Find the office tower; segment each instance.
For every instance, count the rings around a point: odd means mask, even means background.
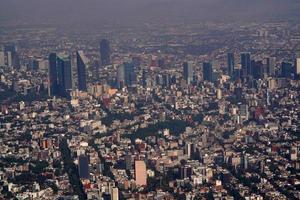
[[[58,79],[58,84],[59,94],[64,97],[69,97],[72,89],[72,74],[71,61],[69,56],[63,55],[59,55],[61,56],[57,56],[57,61]]]
[[[144,161],[140,160],[136,160],[135,163],[135,175],[136,185],[139,186],[146,186],[147,184],[147,178],[146,165]]]
[[[193,80],[193,63],[191,62],[184,62],[183,65],[183,77],[187,84],[190,84]]]
[[[77,62],[78,84],[78,89],[81,91],[87,91],[86,80],[86,65],[87,61],[85,56],[83,52],[84,51],[78,51],[76,52]]]
[[[187,165],[183,166],[180,166],[180,179],[183,179],[190,178],[192,174],[192,170],[191,166]]]
[[[243,91],[241,87],[238,87],[234,89],[234,93],[236,102],[242,102],[243,98]]]
[[[84,155],[80,155],[79,157],[78,164],[79,178],[82,179],[89,179],[89,159],[88,157]]]
[[[119,191],[117,187],[113,187],[111,191],[111,200],[119,200]]]
[[[251,57],[250,53],[246,52],[247,53],[242,53],[241,56],[241,61],[242,77],[244,78],[251,75],[252,74],[251,63]]]
[[[31,66],[33,71],[38,71],[39,69],[39,62],[35,59],[33,59],[31,64],[33,65]]]
[[[120,88],[124,87],[125,81],[125,76],[124,65],[120,65],[119,67],[118,65],[117,72],[117,78],[116,76],[117,87]]]
[[[244,169],[248,169],[249,162],[249,158],[248,155],[244,155],[242,158],[242,162],[243,166]]]
[[[136,78],[135,79],[134,65],[132,63],[126,62],[124,64],[124,78],[125,84],[127,87],[131,87],[135,84]]]
[[[156,84],[159,85],[163,85],[163,78],[161,74],[157,74],[159,75],[156,75],[155,80],[156,78]]]
[[[4,46],[4,51],[7,57],[7,66],[16,67],[14,68],[19,68],[20,66],[19,55],[18,57],[16,46],[11,44],[7,45]]]
[[[297,58],[296,61],[296,75],[300,75],[300,58]]]
[[[276,58],[274,57],[268,57],[266,62],[268,75],[270,76],[274,76],[275,74]]]
[[[5,66],[5,55],[4,51],[0,51],[0,66]]]
[[[132,168],[132,156],[130,154],[126,154],[128,155],[125,155],[125,166],[126,170],[131,170]]]
[[[103,66],[111,64],[110,63],[110,44],[108,40],[104,39],[103,38],[100,42],[100,53],[101,63]]]
[[[247,120],[249,119],[249,112],[248,105],[242,104],[239,106],[239,113],[241,118]]]
[[[168,74],[164,74],[162,75],[163,83],[163,87],[165,88],[169,88],[170,86],[170,75]]]
[[[212,68],[212,64],[208,62],[204,62],[206,63],[203,63],[203,80],[206,81],[212,82],[213,71]]]
[[[57,57],[56,53],[51,53],[49,56],[49,96],[54,96],[58,95],[58,82],[57,65]]]
[[[13,67],[13,62],[12,53],[10,52],[6,52],[7,62],[7,66],[9,67]]]
[[[264,72],[263,68],[263,64],[262,61],[253,61],[255,60],[251,61],[252,70],[252,74],[250,74],[254,77],[253,78],[257,80],[258,79],[262,78],[263,76],[263,72]]]
[[[190,157],[190,159],[193,158],[195,155],[195,145],[192,143],[186,143],[185,148],[185,152],[189,159]]]
[[[142,71],[142,85],[145,89],[147,86],[147,73],[145,69]]]
[[[7,44],[9,45],[4,45],[4,51],[7,52],[15,53],[16,51],[16,46],[12,44]]]
[[[228,75],[232,77],[234,74],[235,65],[234,60],[234,53],[228,53],[227,58],[228,74]]]
[[[291,78],[292,76],[292,65],[291,63],[283,62],[281,64],[281,77],[286,78]]]

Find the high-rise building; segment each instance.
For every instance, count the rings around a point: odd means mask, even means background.
[[[275,57],[268,57],[266,62],[268,75],[270,76],[274,76],[275,75],[275,71],[276,59]]]
[[[246,53],[241,53],[241,61],[242,77],[244,78],[251,75],[252,74],[251,61],[251,56],[249,52],[244,52]]]
[[[125,81],[125,74],[124,76],[125,72],[124,69],[124,65],[120,65],[119,67],[118,65],[117,72],[117,78],[116,76],[117,87],[120,88],[124,87]]]
[[[234,74],[235,65],[234,58],[234,53],[228,53],[227,58],[227,59],[228,75],[232,77]]]
[[[170,75],[168,74],[164,74],[162,75],[163,83],[163,87],[166,88],[170,87]]]
[[[110,44],[108,40],[106,39],[102,39],[100,42],[100,53],[101,63],[103,66],[111,64],[110,63]]]
[[[184,62],[183,65],[183,77],[187,84],[190,84],[193,80],[193,72],[194,74],[193,69],[194,71],[193,67],[193,63],[191,62]]]
[[[0,66],[5,66],[5,55],[4,51],[0,51]]]
[[[286,78],[291,78],[292,76],[292,72],[293,72],[292,68],[292,64],[287,62],[282,62],[281,65],[281,77]]]
[[[119,191],[117,187],[113,187],[111,191],[111,200],[119,200]]]
[[[78,51],[76,52],[77,62],[78,84],[78,89],[81,91],[87,91],[86,80],[86,65],[87,61],[85,56],[83,52],[84,51]]]
[[[300,75],[300,58],[297,58],[296,61],[296,74],[299,75]]]
[[[185,152],[188,157],[189,158],[193,158],[195,154],[195,145],[192,143],[186,143],[185,148]]]
[[[259,79],[263,77],[264,68],[263,68],[264,66],[262,62],[263,61],[255,61],[253,60],[251,61],[252,75],[254,79]]]
[[[7,66],[9,67],[13,67],[13,57],[11,52],[6,52],[7,62]]]
[[[134,66],[133,63],[125,62],[124,65],[124,77],[125,85],[129,87],[132,87],[135,83],[136,79],[134,70]]]
[[[57,64],[57,57],[56,53],[51,53],[49,56],[49,96],[54,96],[58,95],[58,81]]]
[[[183,179],[190,178],[192,174],[192,170],[191,166],[187,165],[183,165],[185,166],[180,166],[180,179]]]
[[[132,156],[130,154],[126,154],[128,155],[125,155],[125,166],[126,170],[131,170],[132,168],[132,166],[133,162],[132,164],[133,159],[132,161]]]
[[[145,69],[142,71],[142,85],[145,89],[147,86],[147,73]]]
[[[84,155],[80,155],[78,160],[78,164],[79,178],[82,179],[89,179],[89,159],[88,157]]]
[[[206,81],[212,82],[213,73],[212,64],[208,62],[204,62],[206,63],[203,63],[203,80]]]
[[[16,46],[12,44],[9,44],[4,46],[4,51],[7,57],[7,66],[16,67],[14,68],[19,68],[20,66],[19,56],[18,55]]]
[[[72,89],[72,74],[71,61],[69,56],[64,55],[60,55],[58,56],[57,57],[57,61],[58,79],[58,85],[59,93],[61,96],[68,97],[70,96],[70,93]]]
[[[139,186],[146,186],[147,184],[147,178],[146,165],[144,161],[140,160],[136,160],[135,163],[135,177],[136,185]]]

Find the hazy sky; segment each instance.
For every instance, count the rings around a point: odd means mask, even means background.
[[[182,22],[227,19],[225,20],[233,21],[241,19],[245,20],[268,19],[300,19],[300,0],[0,0],[0,22],[1,24],[20,20],[35,24],[44,23],[78,23],[88,23],[119,22],[134,23],[138,21],[146,22],[153,21],[178,21]]]

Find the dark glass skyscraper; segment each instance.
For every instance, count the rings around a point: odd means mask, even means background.
[[[108,40],[104,39],[103,38],[100,42],[100,53],[101,63],[103,66],[111,64],[110,63],[110,44]]]
[[[281,77],[284,78],[292,78],[293,71],[293,67],[291,63],[286,62],[282,62],[281,65]]]
[[[58,95],[58,81],[57,64],[57,57],[56,53],[51,53],[49,56],[49,90],[50,88],[49,93],[50,96],[54,96]]]
[[[187,84],[190,84],[193,80],[193,63],[191,62],[184,62],[183,65],[183,77]]]
[[[242,76],[244,78],[252,74],[251,61],[251,57],[250,53],[246,52],[244,53],[242,53],[241,56],[241,60]]]
[[[78,161],[78,166],[79,178],[82,179],[89,179],[89,159],[88,157],[84,155],[80,155]]]
[[[228,75],[232,77],[234,74],[235,63],[234,62],[234,53],[228,53],[227,58],[228,73]]]
[[[119,67],[118,65],[117,72],[117,78],[116,76],[117,87],[120,88],[124,87],[125,78],[124,65],[120,65]]]
[[[268,75],[270,76],[274,76],[275,74],[276,58],[274,57],[268,57],[266,62]]]
[[[63,55],[61,56],[57,56],[57,63],[58,77],[58,81],[59,95],[66,97],[69,97],[70,93],[70,92],[72,89],[72,74],[71,61],[69,56],[65,56]]]
[[[212,82],[212,75],[213,71],[212,68],[212,64],[208,62],[204,62],[206,63],[203,63],[203,80],[206,81]]]
[[[77,51],[76,54],[77,62],[78,84],[78,89],[81,91],[87,91],[86,80],[86,59],[84,53],[83,55],[83,51]]]
[[[257,80],[261,78],[263,78],[264,70],[264,66],[262,62],[263,61],[254,61],[254,59],[251,63],[252,70],[252,74],[253,78]]]
[[[4,46],[4,51],[7,57],[7,65],[10,66],[17,68],[21,67],[20,66],[20,64],[19,55],[18,55],[16,46],[13,44],[9,44]]]
[[[133,63],[125,62],[124,65],[124,77],[125,85],[130,87],[133,86],[134,82],[135,84],[135,78],[136,80],[135,76],[134,67]]]

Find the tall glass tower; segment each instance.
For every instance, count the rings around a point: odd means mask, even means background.
[[[84,51],[77,51],[76,53],[77,65],[78,87],[79,90],[82,91],[87,91],[86,80],[86,58],[83,52]]]

